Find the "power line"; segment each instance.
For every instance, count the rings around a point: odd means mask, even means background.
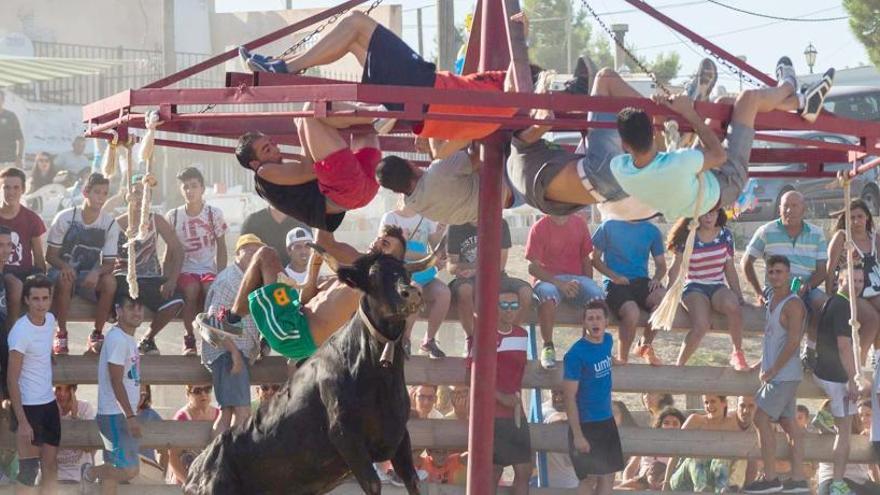
[[[658,9],[681,7],[705,3],[709,0],[692,0],[690,1],[660,5],[653,6],[653,8]],[[615,11],[601,12],[597,14],[601,16],[612,15],[618,15],[641,12],[641,10],[634,8],[628,9]]]
[[[774,16],[750,11],[726,4],[717,0],[705,0],[711,3],[727,9],[741,13],[758,17],[782,21],[793,22],[830,22],[834,21],[847,20],[848,16],[820,18],[798,18]]]

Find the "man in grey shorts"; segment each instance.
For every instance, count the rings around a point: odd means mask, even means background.
[[[511,187],[531,206],[551,215],[569,215],[588,205],[599,204],[604,219],[633,220],[646,219],[655,215],[656,211],[624,192],[610,171],[610,161],[623,152],[620,137],[616,129],[600,128],[592,129],[586,139],[586,148],[584,154],[572,153],[541,138],[551,127],[536,125],[515,133],[511,142],[511,153],[506,164]],[[605,68],[598,72],[592,85],[591,96],[607,96],[641,98],[640,94],[630,86],[613,70]],[[605,122],[616,122],[616,115],[609,113],[593,113],[589,120]],[[589,79],[589,74],[580,77]]]
[[[760,374],[761,384],[755,396],[757,411],[754,418],[764,466],[764,476],[744,486],[743,491],[747,493],[770,493],[782,491],[789,493],[809,492],[803,469],[803,431],[796,421],[796,391],[804,375],[798,354],[803,332],[806,311],[801,299],[790,291],[790,262],[785,256],[774,255],[767,259],[767,278],[774,291],[772,299],[768,304]],[[777,422],[786,433],[790,445],[792,470],[790,478],[781,483],[776,472],[776,438],[772,422]]]

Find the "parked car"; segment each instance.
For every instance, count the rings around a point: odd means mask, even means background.
[[[880,87],[864,86],[834,86],[824,102],[825,109],[841,117],[869,121],[880,121]]]
[[[805,197],[808,217],[825,217],[831,212],[842,208],[844,199],[843,190],[835,185],[836,180],[830,177],[814,178],[805,177],[759,178],[752,177],[744,189],[755,195],[740,214],[738,218],[745,221],[765,221],[778,217],[778,207],[782,194],[792,190],[800,191]],[[853,197],[862,198],[869,206],[874,215],[880,214],[880,173],[876,168],[854,178],[851,183]],[[781,132],[767,133],[805,139],[821,140],[834,143],[855,143],[855,138],[818,131],[787,131]],[[761,164],[749,166],[751,171],[793,171],[805,168],[803,164]],[[795,146],[790,144],[755,141],[754,148],[790,148]],[[834,172],[850,168],[850,163],[825,164],[824,170]]]

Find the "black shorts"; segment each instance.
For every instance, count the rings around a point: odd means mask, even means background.
[[[153,277],[149,278],[138,278],[139,300],[144,306],[153,312],[157,313],[170,307],[177,306],[178,313],[182,307],[184,302],[182,296],[176,288],[173,294],[167,300],[162,297],[161,292],[161,287],[165,280],[164,278]],[[122,293],[129,294],[129,287],[125,275],[116,275],[117,287],[117,294]]]
[[[497,466],[509,466],[532,463],[532,456],[528,420],[522,416],[520,428],[517,428],[513,418],[494,418],[494,441],[493,464]]]
[[[527,281],[510,276],[502,272],[499,285],[502,289],[508,287],[513,291],[518,293],[523,287],[531,288],[531,285]],[[477,290],[476,283],[476,277],[470,277],[466,278],[453,278],[448,284],[451,292],[455,293],[462,284],[471,284],[475,294]]]
[[[631,301],[635,302],[642,310],[651,311],[651,308],[647,307],[647,299],[650,293],[648,278],[637,278],[630,281],[629,285],[620,285],[608,282],[606,286],[607,294],[606,301],[615,316],[619,316],[619,312],[621,308],[626,302]]]
[[[367,52],[363,70],[362,83],[382,85],[390,85],[424,87],[431,88],[435,85],[436,71],[436,65],[426,61],[409,47],[403,40],[382,25],[377,25],[371,37]],[[394,103],[383,103],[386,108],[393,111],[400,111],[404,109],[402,104]]]
[[[9,274],[14,276],[24,283],[25,279],[29,276],[37,274],[43,274],[45,273],[34,267],[28,270],[14,270],[18,267],[10,267],[8,264],[4,269],[4,274]]]
[[[618,429],[613,418],[607,420],[581,423],[581,428],[584,436],[590,445],[590,451],[585,454],[581,453],[574,448],[573,439],[573,434],[569,428],[569,452],[574,469],[578,479],[583,480],[591,475],[604,475],[618,472],[624,469],[624,461]]]
[[[32,444],[36,446],[47,445],[58,447],[60,443],[61,431],[61,425],[60,414],[57,402],[53,400],[52,402],[41,405],[23,405],[24,412],[29,424],[33,431],[33,439]],[[11,414],[10,429],[13,433],[17,432],[18,426],[17,415]]]

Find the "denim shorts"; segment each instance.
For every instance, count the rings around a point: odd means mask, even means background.
[[[230,352],[225,352],[212,361],[208,367],[212,375],[215,398],[220,407],[236,407],[249,406],[251,401],[250,380],[247,359],[241,352],[237,351],[241,354],[244,364],[242,371],[237,374],[231,374],[233,362]]]
[[[83,282],[90,272],[87,270],[77,271],[77,274],[74,286],[74,294],[79,296],[91,302],[97,302],[98,298],[98,295],[95,289],[89,289],[82,286]],[[53,267],[48,270],[47,276],[53,284],[56,284],[61,275],[61,271]]]
[[[721,289],[726,287],[726,285],[722,283],[714,284],[709,284],[690,282],[685,285],[683,295],[694,292],[704,294],[710,301],[716,292]]]
[[[578,173],[583,183],[584,187],[600,200],[612,202],[624,199],[629,196],[623,190],[611,171],[610,165],[613,158],[624,153],[617,128],[594,128],[589,131],[586,140],[586,154],[578,164]],[[616,122],[617,117],[614,113],[593,112],[588,120],[599,122]]]
[[[97,414],[96,420],[104,446],[104,460],[116,468],[123,469],[129,469],[139,466],[139,459],[138,454],[140,447],[140,441],[130,434],[124,414],[105,415]]]
[[[575,275],[559,275],[554,277],[564,282],[577,281],[580,287],[578,295],[573,298],[565,298],[554,284],[547,282],[539,281],[534,288],[534,293],[540,303],[548,301],[552,301],[557,304],[562,300],[568,301],[578,307],[582,307],[592,300],[601,299],[605,298],[604,292],[595,281],[588,277]]]

